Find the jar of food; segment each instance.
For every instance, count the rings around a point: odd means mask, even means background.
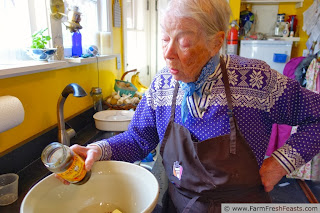
[[[83,159],[79,155],[74,152],[67,146],[57,142],[54,142],[45,147],[41,155],[41,159],[44,164],[47,168],[47,169],[61,177],[71,183],[81,185],[88,181],[91,175],[91,171],[87,172],[85,169],[85,163]]]
[[[285,15],[287,14],[283,13],[281,14],[277,14],[277,22],[284,22],[285,20]]]
[[[94,110],[98,112],[98,111],[102,111],[103,107],[102,104],[103,106],[103,100],[102,89],[98,87],[93,87],[90,93],[92,97],[93,101],[93,104]]]

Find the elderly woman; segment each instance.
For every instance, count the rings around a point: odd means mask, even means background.
[[[135,115],[127,131],[111,138],[96,142],[85,147],[76,145],[71,148],[86,157],[86,167],[88,171],[96,160],[115,160],[132,162],[142,159],[160,143],[164,167],[169,180],[168,193],[173,205],[166,212],[180,212],[189,210],[193,212],[220,212],[220,203],[231,202],[251,202],[262,203],[271,202],[268,193],[284,175],[293,171],[308,161],[320,151],[320,106],[320,96],[300,87],[298,82],[293,81],[273,70],[263,61],[232,56],[219,55],[228,27],[230,9],[226,0],[171,0],[164,14],[162,22],[163,53],[167,66],[156,75],[151,85],[136,110]],[[299,125],[299,131],[290,137],[284,146],[274,152],[270,158],[264,159],[273,123]]]

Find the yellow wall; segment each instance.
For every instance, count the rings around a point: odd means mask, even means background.
[[[70,83],[79,83],[89,95],[82,98],[76,98],[71,95],[67,98],[64,107],[65,118],[72,117],[92,107],[92,99],[89,94],[92,87],[98,86],[98,73],[96,63],[84,65],[21,76],[4,79],[0,79],[0,96],[7,95],[11,95],[20,99],[25,109],[25,118],[22,124],[14,128],[0,134],[0,157],[15,148],[21,145],[40,133],[54,127],[57,123],[57,101],[64,87]],[[120,77],[123,72],[123,63],[121,71],[116,69],[116,59],[99,62],[99,85],[102,89],[104,97],[112,93],[114,84],[114,79]],[[113,53],[120,53],[123,57],[122,34],[122,28],[113,28],[114,44]]]
[[[303,5],[304,6],[300,8],[296,8],[296,3],[280,3],[278,13],[285,13],[286,15],[285,21],[286,19],[287,21],[288,15],[297,15],[298,25],[298,36],[300,37],[300,41],[298,42],[294,42],[291,57],[295,57],[302,56],[303,50],[307,49],[306,44],[307,38],[308,40],[308,35],[302,30],[303,20],[303,12],[309,8],[312,4],[314,0],[304,0]],[[230,0],[230,6],[235,14],[238,11],[236,7],[239,7],[239,11],[242,11],[245,7],[246,9],[245,4],[241,4],[240,8],[239,1],[241,0]]]
[[[232,12],[231,19],[232,20],[237,20],[237,21],[239,25],[239,19],[241,10],[240,9],[241,4],[241,0],[229,0],[229,4]]]

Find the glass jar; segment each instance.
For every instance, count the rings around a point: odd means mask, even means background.
[[[287,14],[284,13],[280,13],[282,14],[277,14],[277,22],[284,22],[285,20],[285,15]]]
[[[41,155],[41,159],[44,164],[48,170],[56,174],[71,183],[81,185],[88,181],[91,175],[91,171],[87,172],[85,169],[85,163],[83,159],[79,155],[74,152],[67,146],[57,142],[54,142],[45,147]]]
[[[93,87],[90,93],[91,97],[92,95],[93,102],[93,106],[95,111],[102,111],[103,108],[102,105],[103,100],[102,89],[98,87]]]

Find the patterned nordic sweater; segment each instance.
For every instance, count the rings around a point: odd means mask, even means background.
[[[320,95],[300,87],[299,83],[282,75],[268,66],[265,62],[259,60],[243,58],[238,56],[225,56],[231,90],[235,116],[240,130],[253,151],[260,167],[263,161],[270,137],[273,123],[286,124],[294,126],[299,125],[298,131],[289,138],[285,145],[277,150],[272,154],[285,169],[290,173],[310,160],[315,155],[320,152]],[[95,142],[102,150],[103,154],[100,160],[119,160],[131,162],[142,159],[162,141],[169,120],[174,86],[176,82],[169,72],[168,68],[164,68],[161,72],[157,74],[137,108],[133,119],[129,126],[127,131],[111,138]],[[182,124],[181,119],[181,104],[184,92],[180,87],[177,98],[175,116],[175,122],[183,125],[189,130],[194,141],[200,141],[230,133],[229,119],[227,113],[227,105],[220,65],[218,65],[203,86],[201,99],[195,94],[187,99],[189,113],[186,122]],[[203,69],[214,69],[213,63],[209,62]]]

